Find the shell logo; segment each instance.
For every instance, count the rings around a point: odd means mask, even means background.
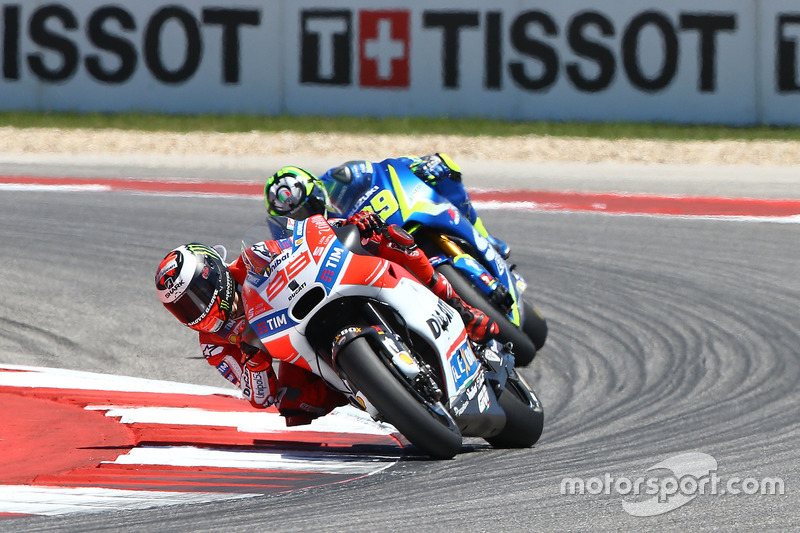
[[[415,365],[414,361],[407,352],[403,351],[397,354],[397,355],[402,361],[403,362],[409,365]]]
[[[361,395],[361,393],[357,393],[355,397],[355,398],[361,407],[362,409],[366,410],[366,404],[364,400]]]

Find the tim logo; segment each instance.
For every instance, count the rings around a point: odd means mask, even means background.
[[[337,85],[352,85],[354,77],[353,58],[358,57],[357,76],[359,86],[378,88],[404,88],[410,85],[409,65],[410,45],[410,12],[406,10],[361,10],[355,14],[350,10],[306,10],[301,12],[301,83]]]

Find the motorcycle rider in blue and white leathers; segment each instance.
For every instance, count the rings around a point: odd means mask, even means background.
[[[486,238],[505,260],[510,256],[510,247],[504,242],[491,235],[487,230],[474,208],[462,181],[461,168],[443,152],[420,157],[410,156],[399,157],[395,160],[407,165],[414,174],[453,204],[470,222],[481,235]],[[329,170],[319,177],[329,194],[332,206],[339,211],[335,215],[342,215],[341,206],[350,206],[372,186],[372,162],[360,160],[348,162]]]

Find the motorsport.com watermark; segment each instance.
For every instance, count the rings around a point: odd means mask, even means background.
[[[785,490],[783,479],[775,477],[766,477],[759,479],[752,477],[734,477],[724,478],[717,475],[717,460],[706,453],[690,452],[671,457],[650,467],[646,471],[661,470],[670,470],[673,474],[665,476],[615,477],[606,472],[602,477],[581,478],[577,477],[562,478],[560,489],[561,495],[609,495],[613,494],[625,497],[650,496],[648,500],[622,501],[623,510],[632,515],[644,517],[658,515],[671,511],[688,503],[699,495],[783,495]]]

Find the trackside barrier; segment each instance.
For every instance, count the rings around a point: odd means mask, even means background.
[[[535,120],[626,121],[800,125],[800,4],[795,0],[676,0],[667,3],[650,0],[607,1],[433,0],[397,2],[349,0],[140,0],[122,3],[103,0],[52,2],[0,1],[0,109],[6,110],[288,114],[448,116]]]

